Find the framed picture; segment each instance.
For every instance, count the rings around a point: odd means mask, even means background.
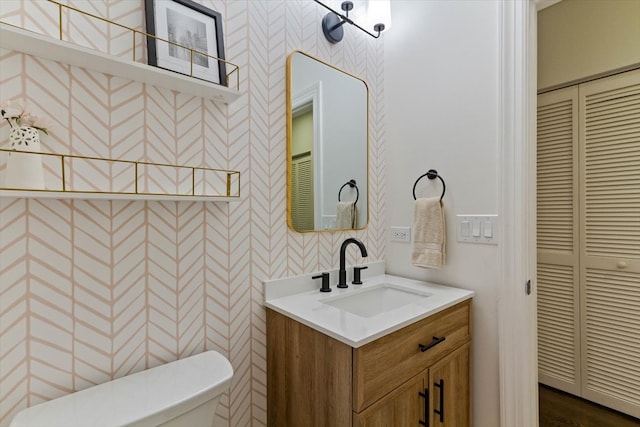
[[[212,57],[225,59],[224,50],[221,14],[190,0],[145,0],[145,4],[147,33],[169,41],[170,43],[150,37],[147,39],[148,64],[157,67],[188,75],[218,84],[227,85],[225,63]],[[196,51],[205,53],[209,56],[196,53]]]

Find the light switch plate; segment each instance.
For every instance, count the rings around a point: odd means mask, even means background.
[[[486,244],[498,244],[497,234],[498,228],[498,215],[456,215],[456,234],[458,242]]]

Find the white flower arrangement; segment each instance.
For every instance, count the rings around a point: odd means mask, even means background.
[[[51,128],[52,122],[45,117],[33,114],[30,109],[19,102],[14,100],[8,100],[2,104],[0,111],[2,118],[8,122],[12,129],[21,127],[23,126],[32,127],[48,135],[48,129]]]

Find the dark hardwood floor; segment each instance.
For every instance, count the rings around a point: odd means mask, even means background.
[[[640,420],[577,397],[540,384],[539,389],[540,421],[540,427],[640,427]]]

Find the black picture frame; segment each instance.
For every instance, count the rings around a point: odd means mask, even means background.
[[[221,14],[190,0],[145,0],[146,32],[161,39],[168,40],[177,44],[168,43],[153,37],[147,37],[147,49],[149,65],[187,75],[224,86],[228,86],[225,62],[203,55],[193,54],[193,67],[191,62],[191,51],[179,46],[185,46],[221,59],[225,60]]]

